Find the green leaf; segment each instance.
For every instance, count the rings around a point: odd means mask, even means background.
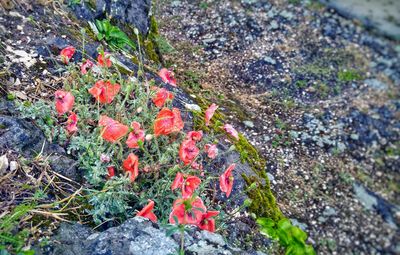
[[[297,227],[292,227],[291,231],[293,236],[298,242],[303,243],[305,242],[307,238],[307,234],[299,228]]]
[[[96,27],[98,28],[99,33],[105,32],[104,31],[103,22],[99,20],[96,20],[95,23],[96,23]]]
[[[285,219],[280,220],[277,225],[278,225],[279,230],[280,229],[288,232],[291,227],[292,227],[292,225],[290,221],[291,220],[289,220],[285,218]]]
[[[275,225],[275,223],[272,219],[268,218],[258,218],[256,222],[263,227],[274,227]]]

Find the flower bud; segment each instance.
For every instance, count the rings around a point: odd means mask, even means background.
[[[139,113],[140,113],[144,110],[142,109],[144,108],[141,107],[137,108],[136,112]]]
[[[111,159],[110,158],[107,154],[101,154],[100,158],[101,162],[106,163],[110,162]]]
[[[153,135],[149,134],[148,133],[145,137],[146,142],[147,141],[150,141],[153,137]]]

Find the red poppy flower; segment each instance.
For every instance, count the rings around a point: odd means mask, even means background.
[[[108,166],[107,169],[108,172],[107,179],[109,179],[115,176],[115,170],[114,166]]]
[[[186,138],[187,139],[196,141],[200,141],[202,139],[203,133],[202,131],[191,131],[187,133]]]
[[[152,88],[158,91],[156,93],[152,100],[155,105],[160,108],[164,106],[165,102],[168,100],[173,100],[174,97],[175,96],[166,89],[164,88],[160,88],[154,87]]]
[[[74,97],[70,92],[63,91],[61,90],[57,90],[55,93],[55,101],[56,111],[61,115],[68,112],[72,110],[74,103],[75,98]]]
[[[206,209],[202,200],[198,197],[194,198],[184,199],[178,199],[174,201],[173,206],[172,212],[170,213],[169,220],[170,224],[191,224],[195,225],[199,223],[202,218],[202,214],[205,213]]]
[[[220,188],[222,192],[225,192],[227,197],[229,197],[233,187],[234,176],[233,178],[232,174],[232,170],[235,168],[236,164],[231,164],[226,170],[220,177],[219,179],[220,183]]]
[[[165,68],[162,68],[158,73],[160,77],[163,81],[165,83],[169,83],[171,85],[176,87],[176,79],[174,77],[174,73],[171,71]]]
[[[214,104],[211,104],[205,112],[205,123],[207,127],[210,123],[210,121],[218,107],[218,105],[217,105],[213,103]]]
[[[69,133],[72,133],[77,131],[78,129],[77,127],[78,117],[75,113],[71,112],[69,116],[67,121],[67,125],[66,128]]]
[[[215,232],[215,220],[210,217],[212,217],[217,216],[219,213],[219,211],[209,211],[206,213],[202,214],[201,220],[200,221],[197,225],[200,229],[209,231],[210,232]]]
[[[223,127],[223,128],[226,132],[237,140],[239,140],[239,136],[237,131],[233,128],[233,126],[229,124],[225,124]]]
[[[82,63],[80,67],[81,71],[81,74],[86,74],[89,68],[90,70],[94,65],[94,64],[91,60],[87,59],[84,63]]]
[[[196,158],[199,153],[199,149],[196,146],[196,142],[192,140],[184,140],[181,145],[179,151],[179,155],[180,159],[184,162],[184,165],[188,165],[189,164]]]
[[[184,126],[179,109],[175,108],[171,110],[167,108],[163,108],[158,114],[154,123],[154,132],[155,136],[164,135],[168,135],[175,132],[179,132]]]
[[[154,207],[154,201],[150,200],[149,199],[149,203],[139,212],[138,212],[136,216],[139,216],[150,219],[153,222],[157,222],[157,217],[154,213],[153,211]]]
[[[182,173],[178,172],[171,186],[171,190],[173,190],[179,187],[181,187],[181,186],[184,181],[184,177]]]
[[[122,124],[112,119],[107,116],[103,115],[102,117],[101,115],[99,122],[99,126],[103,127],[102,131],[101,129],[101,134],[103,138],[107,141],[111,142],[115,142],[119,140],[124,136],[126,135],[129,130],[128,126]]]
[[[118,93],[120,89],[120,85],[116,83],[117,84],[111,84],[111,82],[109,81],[105,82],[101,80],[96,82],[94,86],[88,90],[91,95],[96,98],[99,102],[104,104],[107,103],[111,103],[114,98]]]
[[[178,172],[172,184],[171,189],[172,190],[173,190],[180,187],[182,191],[182,197],[184,198],[188,198],[192,196],[195,189],[199,186],[201,182],[200,178],[199,178],[195,176],[187,176],[182,174]]]
[[[97,59],[99,66],[106,67],[111,67],[112,63],[110,59],[110,54],[108,52],[104,52],[104,53],[98,55]]]
[[[130,173],[130,181],[133,182],[134,182],[139,173],[138,170],[139,161],[137,156],[135,154],[131,153],[130,153],[127,158],[123,161],[123,167],[126,172]]]
[[[144,142],[145,138],[145,134],[144,130],[140,128],[140,123],[139,123],[135,121],[131,123],[131,126],[132,132],[129,133],[126,143],[129,148],[139,148],[138,140]]]
[[[72,46],[67,46],[67,47],[61,50],[60,55],[62,60],[64,64],[68,64],[70,60],[74,54],[75,52],[75,48]]]
[[[216,144],[206,144],[204,147],[204,151],[206,152],[208,157],[212,159],[215,159],[218,154],[218,149]]]

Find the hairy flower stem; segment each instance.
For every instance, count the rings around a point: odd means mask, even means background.
[[[161,158],[161,153],[158,141],[158,138],[156,137],[154,137],[154,139],[157,151],[158,156],[158,160],[162,159]]]
[[[184,228],[182,228],[184,227],[180,228],[181,239],[180,246],[180,255],[184,255]]]
[[[126,109],[125,105],[133,89],[133,84],[129,84],[127,88],[126,94],[123,101],[122,101],[119,111],[120,112],[124,109]]]

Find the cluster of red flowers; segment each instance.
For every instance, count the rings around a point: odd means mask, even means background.
[[[200,186],[201,181],[199,177],[178,172],[171,186],[172,191],[179,189],[182,197],[174,201],[172,211],[169,218],[170,224],[193,224],[204,230],[215,231],[215,220],[212,218],[220,213],[216,211],[208,211],[200,197],[195,194],[196,189]],[[134,121],[128,126],[116,120],[105,115],[100,115],[97,125],[101,128],[100,135],[104,140],[113,143],[119,142],[127,136],[125,143],[128,148],[135,149],[139,148],[148,140],[145,131],[139,122]],[[165,107],[166,102],[173,100],[174,95],[165,88],[151,87],[155,94],[152,101],[157,108],[161,108],[156,117],[153,124],[154,137],[166,136],[180,132],[185,127],[179,109]],[[202,165],[196,161],[200,151],[196,144],[203,138],[203,131],[192,131],[187,133],[179,149],[179,157],[182,162],[183,166],[189,166],[194,169],[200,170],[202,176]],[[55,105],[59,116],[69,112],[66,128],[69,133],[77,132],[78,115],[72,112],[75,99],[71,92],[59,90],[55,92]],[[88,91],[99,104],[111,104],[120,91],[121,86],[108,80],[98,80]],[[122,168],[128,175],[131,182],[135,181],[139,174],[139,157],[132,152],[127,157],[122,163]],[[220,188],[229,198],[232,190],[234,178],[232,174],[235,164],[231,164],[219,178]],[[155,202],[149,199],[149,203],[136,215],[144,217],[156,222],[157,218],[153,211]],[[176,81],[172,71],[162,68],[159,74],[163,81],[176,87]],[[112,65],[109,53],[100,53],[97,59],[97,66],[108,68]],[[217,158],[218,153],[217,144],[206,144],[203,149],[205,154],[211,159]],[[61,51],[61,59],[67,65],[75,52],[75,47],[69,46]],[[205,122],[208,126],[218,106],[212,103],[205,112]],[[85,75],[96,66],[92,61],[87,60],[80,65],[81,73]],[[238,140],[238,133],[230,124],[225,124],[223,128],[229,135]],[[112,178],[115,174],[115,166],[107,166],[108,178]],[[110,158],[105,155],[101,155],[101,162],[109,162]]]

